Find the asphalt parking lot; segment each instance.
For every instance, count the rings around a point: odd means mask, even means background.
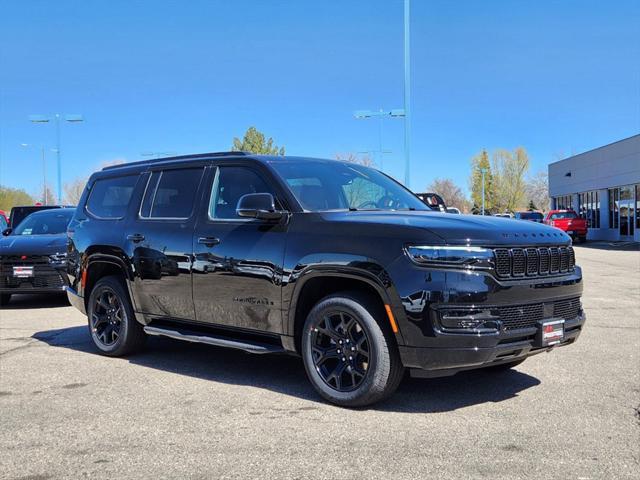
[[[0,479],[92,478],[355,478],[473,478],[514,479],[518,478],[611,479],[640,478],[640,262],[638,250],[605,250],[588,246],[576,248],[578,263],[583,266],[585,282],[584,304],[589,320],[578,344],[529,359],[513,371],[499,373],[471,372],[444,379],[406,379],[392,400],[365,410],[341,409],[322,402],[307,381],[300,359],[281,356],[261,356],[156,338],[150,339],[145,352],[122,360],[99,356],[90,342],[84,316],[58,299],[20,295],[0,313]]]

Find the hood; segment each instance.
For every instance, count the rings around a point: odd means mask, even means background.
[[[559,229],[538,223],[507,218],[473,215],[457,215],[446,213],[423,211],[364,211],[346,212],[339,212],[322,212],[323,217],[328,221],[356,223],[371,225],[397,226],[399,229],[426,230],[442,239],[443,243],[450,244],[462,244],[491,246],[496,245],[570,245],[571,238]]]
[[[53,235],[12,235],[0,237],[0,256],[11,255],[47,255],[66,252],[67,244],[67,238],[66,233]]]

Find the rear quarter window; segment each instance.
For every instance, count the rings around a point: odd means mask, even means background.
[[[95,181],[91,189],[86,205],[86,210],[91,214],[99,218],[116,219],[124,217],[133,193],[139,174],[118,177],[99,179]]]

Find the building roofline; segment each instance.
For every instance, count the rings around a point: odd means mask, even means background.
[[[615,144],[627,141],[636,137],[640,137],[640,133],[615,141],[611,142],[607,144],[588,150],[579,153],[554,162],[550,162],[549,165],[553,165],[570,159],[576,157],[589,153],[605,148],[609,147]]]

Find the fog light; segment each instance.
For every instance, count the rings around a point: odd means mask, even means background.
[[[446,310],[441,312],[440,319],[441,326],[446,330],[471,331],[475,332],[480,330],[487,331],[496,331],[499,329],[498,316],[492,315],[489,310]]]

